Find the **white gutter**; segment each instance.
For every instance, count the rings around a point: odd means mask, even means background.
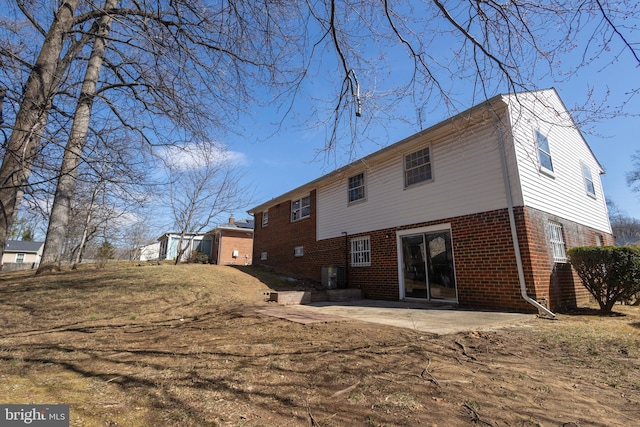
[[[514,212],[513,200],[509,176],[508,165],[506,154],[506,148],[500,121],[498,116],[490,105],[489,107],[496,119],[496,127],[498,132],[500,157],[501,157],[502,170],[508,209],[509,218],[513,244],[517,266],[521,295],[523,299],[535,307],[541,312],[551,319],[555,319],[556,315],[551,311],[527,295],[526,282],[520,249]]]

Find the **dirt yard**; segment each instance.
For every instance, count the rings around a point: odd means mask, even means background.
[[[275,276],[256,276],[256,271],[206,265],[132,265],[61,273],[40,277],[18,273],[0,274],[0,403],[70,403],[72,426],[430,426],[640,426],[640,311],[637,307],[615,306],[618,316],[600,317],[588,308],[554,321],[538,319],[503,329],[434,336],[413,330],[352,321],[303,325],[256,313],[265,304],[264,292],[286,286]]]

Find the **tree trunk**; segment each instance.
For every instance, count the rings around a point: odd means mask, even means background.
[[[5,153],[0,170],[0,257],[3,253],[8,236],[32,168],[34,158],[39,149],[42,132],[46,124],[53,97],[60,81],[61,71],[58,66],[66,37],[74,22],[73,17],[80,0],[64,0],[56,12],[37,59],[24,88],[23,97]]]
[[[93,208],[99,189],[102,179],[96,185],[92,193],[90,204],[87,210],[87,214],[85,220],[82,237],[74,261],[72,268],[74,270],[76,270],[78,265],[81,263],[82,259],[83,252],[87,243],[90,225],[91,221]]]
[[[41,262],[37,272],[39,274],[46,271],[59,270],[62,256],[63,243],[67,232],[70,217],[71,205],[75,190],[81,156],[86,141],[92,109],[106,45],[106,41],[112,20],[111,16],[105,15],[91,28],[96,32],[91,55],[89,59],[68,142],[66,146],[61,166],[52,208]],[[106,0],[104,9],[108,10],[115,7],[120,0]]]

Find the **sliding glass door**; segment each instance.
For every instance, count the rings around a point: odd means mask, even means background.
[[[405,298],[417,298],[431,300],[457,301],[451,234],[449,230],[440,231],[414,234],[402,236],[402,266]]]

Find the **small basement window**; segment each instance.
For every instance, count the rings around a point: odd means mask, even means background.
[[[563,238],[563,234],[562,225],[558,223],[552,222],[548,222],[549,237],[552,248],[554,262],[559,263],[567,263],[567,257],[565,247],[565,243]]]
[[[351,239],[351,265],[355,267],[366,266],[371,266],[371,260],[370,237],[365,235],[364,237],[360,237]]]

